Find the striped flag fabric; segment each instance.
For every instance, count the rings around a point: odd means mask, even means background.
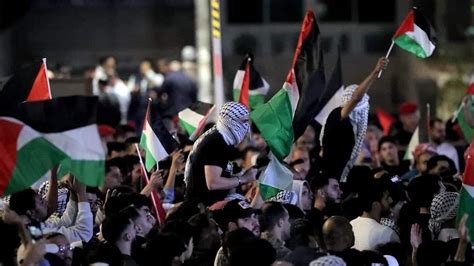
[[[437,45],[437,38],[434,30],[426,18],[414,7],[408,14],[403,21],[395,33],[392,39],[399,47],[415,55],[420,58],[426,58],[432,55]]]
[[[0,156],[2,157],[0,165],[0,194],[7,195],[24,189],[30,186],[55,165],[61,164],[58,175],[72,173],[79,181],[89,186],[100,186],[103,182],[105,172],[104,168],[105,152],[102,145],[95,120],[97,101],[96,97],[77,96],[53,98],[52,100],[28,102],[20,105],[15,117],[4,116],[0,118]]]
[[[265,102],[265,97],[268,92],[270,87],[266,80],[262,78],[259,72],[255,69],[252,54],[248,54],[244,59],[241,65],[234,78],[233,85],[233,97],[234,101],[239,102],[243,104],[248,108],[252,110]]]
[[[270,148],[271,154],[271,160],[268,172],[274,174],[268,174],[260,181],[261,195],[265,200],[274,196],[280,191],[289,189],[292,185],[292,176],[281,162],[290,152],[293,142],[300,136],[317,113],[317,106],[325,87],[324,65],[320,43],[319,29],[312,11],[308,11],[304,19],[291,67],[283,86],[268,102],[255,108],[250,114],[250,118],[257,127]]]
[[[283,86],[268,102],[255,108],[250,114],[251,119],[260,131],[270,149],[278,160],[281,161],[289,154],[293,142],[303,133],[310,121],[314,118],[317,104],[325,87],[325,81],[322,54],[319,43],[319,29],[312,11],[308,11],[303,22],[297,46],[291,67]]]
[[[22,68],[13,75],[5,84],[0,92],[0,110],[3,112],[12,112],[17,109],[18,105],[23,102],[46,100],[51,99],[51,91],[48,77],[47,76],[47,69],[46,60],[45,58]]]
[[[182,111],[178,114],[180,126],[185,130],[188,135],[190,140],[195,140],[202,134],[206,124],[208,121],[209,117],[215,108],[214,105],[198,101]]]
[[[460,193],[460,199],[458,211],[457,216],[457,224],[467,212],[469,216],[465,226],[469,229],[469,234],[471,241],[474,241],[474,187],[474,150],[473,143],[471,143],[468,149],[468,155],[465,169],[463,177],[463,184]]]
[[[164,159],[169,156],[172,152],[178,149],[178,144],[177,142],[168,131],[163,123],[160,118],[155,115],[153,116],[151,113],[151,101],[150,99],[147,109],[144,122],[143,127],[142,133],[140,141],[140,145],[145,151],[145,166],[147,171],[151,171],[154,166],[160,161]]]

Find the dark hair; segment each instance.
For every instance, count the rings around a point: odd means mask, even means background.
[[[369,212],[372,210],[372,206],[373,202],[381,202],[382,199],[384,195],[384,192],[389,191],[389,187],[385,180],[378,179],[376,180],[372,180],[369,182],[367,187],[360,192],[359,197],[361,206],[363,211]]]
[[[30,188],[23,190],[12,194],[10,198],[9,204],[9,208],[14,211],[19,215],[26,215],[26,212],[30,210],[34,210],[36,208],[35,197],[37,196],[37,192],[34,190]]]
[[[195,235],[196,229],[189,223],[185,221],[179,220],[174,220],[166,223],[161,230],[162,233],[171,233],[175,234],[181,238],[185,244],[187,244],[191,238]]]
[[[263,232],[264,231],[271,230],[279,221],[279,220],[284,218],[288,213],[287,211],[281,203],[277,202],[267,202],[263,205],[262,210],[262,214],[260,217],[260,224]]]
[[[105,173],[106,173],[110,172],[112,167],[117,167],[120,169],[121,173],[125,173],[126,171],[126,160],[120,157],[115,157],[117,158],[110,159],[105,162]]]
[[[302,246],[308,247],[310,242],[310,236],[316,236],[313,225],[309,220],[305,219],[296,219],[291,223],[290,232],[290,239],[288,242],[288,247],[293,250],[297,247]]]
[[[328,185],[329,185],[329,179],[333,179],[338,180],[336,177],[325,172],[319,172],[321,173],[317,174],[310,179],[310,186],[311,190],[314,194],[317,193],[317,189],[318,190]]]
[[[108,59],[113,58],[115,60],[116,60],[115,57],[114,57],[111,55],[106,55],[108,56],[104,56],[100,57],[98,61],[99,65],[103,65]]]
[[[433,118],[435,119],[431,119],[429,122],[430,127],[432,128],[434,125],[434,124],[438,122],[439,123],[445,124],[444,123],[444,121],[439,118]]]
[[[428,160],[427,165],[427,173],[436,167],[438,162],[443,161],[447,161],[449,165],[450,174],[453,175],[456,173],[456,168],[453,160],[448,157],[444,155],[435,155]]]
[[[222,246],[224,254],[228,259],[230,255],[234,250],[245,242],[253,238],[255,238],[255,236],[251,231],[246,228],[239,228],[237,229],[226,233],[223,239],[223,243]]]
[[[108,142],[107,145],[107,150],[109,157],[112,153],[112,151],[116,151],[118,152],[125,151],[126,147],[126,145],[122,142]]]
[[[298,206],[288,203],[284,203],[283,205],[284,207],[287,211],[289,215],[290,222],[293,220],[304,218],[305,215],[303,211]]]
[[[102,234],[105,240],[106,240],[111,243],[113,243],[120,239],[123,233],[126,229],[132,222],[130,218],[125,215],[116,214],[112,214],[108,216],[107,216],[103,222],[102,223]]]
[[[269,266],[275,261],[276,257],[276,251],[268,241],[256,237],[250,239],[237,247],[230,253],[229,264],[231,266],[239,266],[243,265],[250,266],[256,265]]]
[[[396,147],[397,143],[397,142],[395,138],[391,136],[385,136],[381,138],[378,143],[378,151],[380,151],[383,144],[388,142],[394,144]]]
[[[384,265],[388,265],[387,261],[383,255],[378,252],[370,250],[369,250],[360,251],[365,263],[364,265],[372,265],[372,263],[380,263]]]
[[[107,201],[106,205],[104,207],[104,212],[106,216],[117,213],[131,205],[132,205],[136,208],[140,208],[144,206],[150,207],[149,199],[144,195],[138,193],[132,192],[134,193],[125,193],[114,197],[110,197]]]
[[[420,176],[413,179],[409,184],[407,189],[408,195],[413,203],[418,207],[430,207],[433,197],[439,192],[440,188],[439,181],[440,183],[440,177],[436,175],[425,174]]]
[[[145,265],[157,265],[157,257],[159,260],[159,265],[171,266],[174,258],[181,255],[186,249],[185,243],[181,239],[180,237],[174,234],[166,233],[160,233],[151,239],[146,246],[145,253]]]

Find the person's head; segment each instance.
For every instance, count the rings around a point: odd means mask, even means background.
[[[312,194],[311,189],[307,181],[297,180],[293,180],[293,192],[295,192],[298,197],[296,205],[303,211],[307,211],[311,210],[313,198]]]
[[[322,173],[312,178],[311,183],[311,189],[315,198],[322,200],[327,204],[332,203],[340,203],[342,194],[342,190],[340,189],[339,182],[336,177],[323,173]]]
[[[439,176],[435,175],[425,174],[420,176],[413,179],[409,184],[407,189],[408,195],[410,199],[415,206],[419,208],[430,208],[431,202],[435,195],[443,191],[444,187]]]
[[[251,238],[239,245],[231,251],[229,258],[229,266],[239,266],[246,265],[251,266],[256,265],[268,266],[272,265],[276,258],[276,251],[269,242],[263,239],[257,238]]]
[[[291,238],[288,242],[288,247],[293,250],[297,247],[301,246],[308,247],[315,249],[319,247],[316,238],[316,234],[314,225],[307,219],[300,218],[291,222],[290,233]]]
[[[281,240],[285,240],[289,238],[290,234],[290,228],[289,215],[286,209],[281,203],[277,202],[266,202],[262,208],[262,212],[261,219],[260,223],[263,231],[273,232],[274,233],[281,236]]]
[[[105,175],[104,184],[103,186],[104,190],[111,189],[120,186],[123,181],[123,175],[121,169],[122,165],[121,162],[122,162],[121,158],[117,158],[115,159],[111,159],[106,161],[105,168]]]
[[[219,132],[223,135],[224,139],[228,145],[236,145],[240,144],[247,134],[249,130],[249,112],[247,108],[242,104],[235,102],[226,102],[221,108],[216,125]]]
[[[127,243],[131,244],[131,242],[135,239],[136,235],[136,229],[132,220],[129,216],[121,213],[118,213],[107,216],[102,223],[101,228],[102,235],[104,239],[110,243],[114,244],[121,243]]]
[[[266,149],[267,145],[264,139],[261,134],[261,133],[257,127],[254,123],[252,123],[251,128],[251,133],[252,131],[251,138],[253,144],[259,151],[263,151]]]
[[[14,211],[19,215],[24,215],[34,222],[44,221],[47,217],[47,206],[45,202],[41,196],[37,192],[30,188],[14,193],[10,196],[9,208]]]
[[[235,199],[227,202],[223,209],[223,215],[227,220],[227,231],[231,231],[240,228],[245,228],[252,232],[256,236],[260,236],[260,225],[256,214],[257,210],[252,208],[247,202],[243,200]]]
[[[379,140],[383,137],[383,133],[377,126],[373,125],[369,125],[367,128],[367,130],[365,138],[366,141],[369,146],[371,152],[377,152]]]
[[[380,220],[381,216],[386,213],[390,211],[390,206],[393,201],[390,194],[390,186],[386,179],[375,179],[370,181],[367,187],[361,191],[359,197],[361,205],[363,212],[369,215],[374,219]]]
[[[438,194],[433,198],[430,209],[430,213],[429,228],[432,233],[436,236],[440,231],[443,225],[452,222],[446,226],[454,228],[454,219],[456,218],[459,202],[460,197],[459,193],[453,192],[443,192]]]
[[[445,124],[441,119],[437,118],[435,119],[430,121],[430,132],[431,138],[436,144],[440,144],[445,141],[446,137],[446,128]]]
[[[345,266],[347,265],[345,261],[341,258],[337,256],[331,255],[324,255],[326,256],[322,256],[315,260],[310,263],[309,266],[321,266],[332,265]]]
[[[349,248],[353,246],[355,239],[351,224],[348,219],[342,216],[331,216],[324,224],[322,230],[323,239],[327,250],[339,252]]]
[[[159,261],[159,265],[169,266],[178,264],[179,265],[189,258],[187,257],[185,244],[180,237],[175,234],[171,233],[160,233],[152,238],[147,245],[145,250],[146,256],[146,265],[157,265],[157,260]]]
[[[296,172],[301,173],[304,177],[309,172],[310,168],[310,160],[309,151],[303,146],[296,146],[293,150],[291,154],[291,162],[290,164]]]
[[[454,162],[448,157],[444,155],[437,155],[430,158],[427,163],[427,171],[429,174],[438,175],[443,178],[449,177],[454,175],[456,172],[456,170]]]
[[[399,111],[399,117],[403,127],[403,129],[409,132],[414,132],[417,126],[418,126],[418,122],[420,118],[420,114],[418,109],[418,105],[414,103],[407,102],[400,104]]]
[[[194,249],[194,245],[193,238],[195,232],[195,228],[185,221],[179,220],[174,220],[166,223],[161,230],[161,233],[167,233],[174,234],[180,237],[185,244],[186,250],[181,256],[186,260],[190,258],[192,254]]]
[[[127,139],[132,137],[136,137],[136,132],[135,128],[129,125],[121,125],[116,128],[115,137],[116,141],[118,142],[122,142],[122,143]]]
[[[61,259],[65,266],[68,266],[72,264],[73,253],[70,244],[64,235],[60,233],[55,232],[47,235],[46,236],[47,241],[48,243],[57,245],[59,250],[57,254],[56,255]]]
[[[315,136],[316,134],[314,129],[312,125],[308,125],[303,134],[297,139],[296,144],[297,147],[303,148],[309,151],[313,149],[315,145]]]
[[[151,60],[147,59],[145,59],[141,61],[139,68],[140,74],[144,75],[150,70],[152,70],[152,65]]]
[[[434,146],[428,143],[421,143],[416,146],[416,147],[413,153],[413,156],[415,161],[415,165],[416,171],[417,169],[420,174],[423,174],[427,172],[427,168],[428,162],[435,154],[436,156],[436,150]]]
[[[113,74],[115,72],[116,66],[116,59],[112,56],[108,55],[110,56],[105,56],[100,58],[99,61],[99,65],[100,65],[104,68],[106,73],[109,75]]]
[[[378,149],[381,159],[381,161],[385,163],[390,166],[399,164],[398,151],[398,150],[395,139],[389,136],[385,136],[380,139],[380,140],[378,144]]]
[[[251,146],[249,146],[244,149],[242,158],[243,160],[242,164],[242,168],[247,169],[252,167],[256,165],[256,162],[258,157],[260,153],[260,150],[255,147]]]
[[[256,237],[252,232],[245,228],[237,228],[237,229],[230,231],[227,232],[224,236],[222,246],[223,251],[226,258],[229,259],[230,255],[233,251],[233,250],[241,245],[247,241]]]

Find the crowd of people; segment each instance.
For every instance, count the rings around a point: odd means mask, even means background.
[[[228,102],[222,106],[217,119],[195,142],[190,141],[176,119],[177,113],[196,101],[197,88],[192,79],[179,69],[179,64],[160,61],[160,69],[153,70],[153,63],[147,59],[140,64],[139,73],[125,82],[117,76],[115,58],[106,56],[100,62],[93,79],[93,93],[99,96],[99,133],[107,149],[104,184],[97,188],[84,186],[71,175],[57,176],[57,167],[51,169],[48,181],[2,199],[2,218],[0,222],[0,265],[200,265],[231,266],[254,265],[472,265],[472,251],[465,217],[456,225],[457,212],[468,143],[450,121],[434,119],[430,122],[430,142],[419,143],[412,153],[413,160],[403,160],[410,138],[419,124],[420,108],[416,103],[404,103],[400,105],[398,117],[388,135],[384,135],[378,123],[369,119],[368,90],[377,73],[386,67],[388,60],[380,59],[371,74],[359,85],[348,86],[344,94],[343,105],[331,112],[324,126],[311,121],[302,136],[296,140],[286,161],[286,166],[293,174],[292,191],[281,191],[269,199],[262,199],[259,178],[269,163],[269,149],[257,126],[249,121],[249,110],[240,103]],[[168,130],[180,142],[180,147],[149,173],[151,181],[144,183],[142,168],[135,144],[139,143],[148,96],[155,99],[155,108]],[[167,217],[161,220],[150,197],[154,191]]]

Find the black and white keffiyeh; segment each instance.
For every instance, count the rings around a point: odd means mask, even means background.
[[[346,266],[346,265],[345,261],[341,258],[333,255],[328,255],[321,257],[313,261],[308,265],[312,266]]]
[[[443,224],[444,223],[456,217],[459,204],[460,195],[456,192],[441,192],[434,197],[431,204],[430,211],[431,218],[430,218],[428,226],[430,230],[436,237],[439,233]]]

